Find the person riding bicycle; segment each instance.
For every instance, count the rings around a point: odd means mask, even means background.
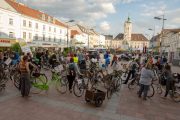
[[[135,59],[129,63],[129,65],[128,69],[129,69],[128,75],[124,83],[122,84],[127,84],[130,77],[132,74],[132,78],[136,77],[135,76],[136,69],[139,67],[138,63],[138,59]]]

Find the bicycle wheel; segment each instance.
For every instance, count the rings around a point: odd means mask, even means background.
[[[33,78],[31,90],[31,93],[36,94],[38,94],[44,90],[48,90],[49,88],[48,83],[47,85],[48,80],[45,74],[42,74],[38,77]]]
[[[158,94],[162,94],[162,90],[161,86],[158,86],[157,88],[157,92]]]
[[[116,82],[115,83],[116,90],[118,90],[118,92],[121,88],[122,83],[122,79],[121,78],[117,78]]]
[[[67,84],[68,86],[67,79],[64,75],[62,78],[59,78],[61,79],[56,82],[56,90],[62,94],[66,93],[67,89]]]
[[[175,102],[180,102],[180,93],[179,93],[176,91],[175,90],[171,97]]]
[[[128,88],[130,89],[134,89],[138,84],[136,80],[132,80],[129,84],[128,82]]]
[[[20,74],[17,70],[17,72],[11,76],[11,80],[12,80],[15,87],[19,90],[20,90]]]
[[[113,92],[112,93],[112,88],[108,88],[107,91],[107,98],[110,99],[111,99]]]
[[[81,83],[77,81],[75,81],[73,88],[73,92],[75,96],[80,97],[83,95],[84,91],[84,86],[82,82]]]
[[[153,97],[155,92],[154,87],[153,85],[150,85],[149,90],[147,96],[148,97]]]

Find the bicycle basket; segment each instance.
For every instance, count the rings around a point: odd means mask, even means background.
[[[35,77],[39,77],[40,75],[40,73],[39,72],[36,72],[32,73],[32,76]]]

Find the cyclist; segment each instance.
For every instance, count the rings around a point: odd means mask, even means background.
[[[28,56],[25,55],[23,58],[24,59],[20,62],[19,66],[21,74],[20,83],[20,88],[22,97],[28,96],[30,91],[30,71],[29,66],[33,66],[35,68],[37,67],[32,64],[33,63],[28,62]]]
[[[4,55],[2,51],[0,51],[0,64],[2,64],[4,60]]]
[[[70,62],[68,65],[68,67],[67,71],[68,69],[67,73],[67,77],[69,84],[69,90],[71,94],[72,92],[72,86],[76,76],[76,72],[81,75],[82,75],[79,70],[79,68],[75,65],[73,57],[72,59],[71,57]]]
[[[164,70],[162,74],[164,74],[166,79],[165,86],[166,84],[166,90],[165,95],[161,98],[166,98],[170,90],[173,90],[174,85],[174,81],[171,69],[171,66],[168,64],[166,64]]]
[[[140,79],[139,84],[140,82],[140,88],[138,92],[139,99],[141,97],[142,93],[144,93],[143,98],[143,100],[148,100],[146,99],[149,88],[150,84],[151,86],[152,80],[153,79],[155,78],[154,74],[152,70],[152,65],[148,63],[147,63],[145,67],[142,68],[141,73]]]
[[[135,59],[129,63],[129,67],[127,68],[129,68],[129,72],[127,77],[124,83],[122,84],[127,84],[130,77],[132,74],[132,78],[136,77],[135,76],[136,69],[139,67],[138,63],[138,59]]]
[[[49,63],[52,67],[52,68],[56,67],[57,63],[57,59],[56,54],[54,54],[50,57],[49,62]]]

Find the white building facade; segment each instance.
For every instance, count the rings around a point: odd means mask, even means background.
[[[1,35],[0,33],[0,38],[9,38],[22,39],[26,41],[30,46],[39,47],[66,47],[67,39],[67,29],[66,25],[65,25],[55,18],[37,10],[35,10],[23,4],[15,2],[11,0],[1,0],[0,3],[0,29]]]

